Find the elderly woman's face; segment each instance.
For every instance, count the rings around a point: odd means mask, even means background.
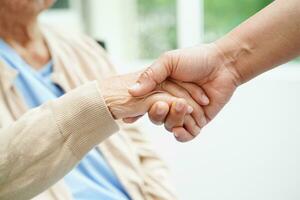
[[[37,14],[46,9],[50,7],[56,0],[0,0],[0,6],[1,8],[11,12],[14,13],[31,15],[33,14]]]

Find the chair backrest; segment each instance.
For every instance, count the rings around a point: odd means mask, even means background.
[[[100,46],[106,50],[107,50],[106,47],[106,46],[105,42],[100,40],[96,40],[96,41]]]

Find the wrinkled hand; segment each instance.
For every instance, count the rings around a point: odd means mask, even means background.
[[[149,93],[161,83],[169,77],[178,81],[193,83],[202,88],[209,99],[210,103],[203,107],[205,119],[207,122],[211,121],[229,100],[239,83],[238,74],[229,64],[225,62],[225,57],[215,44],[208,44],[190,48],[171,51],[164,54],[151,66],[141,74],[136,84],[130,87],[129,93],[136,97]]]
[[[204,113],[200,105],[207,105],[209,101],[201,88],[200,88],[194,84],[188,83],[178,83],[172,80],[167,80],[155,88],[151,93],[138,97],[132,97],[128,92],[128,87],[137,81],[140,73],[136,73],[108,78],[100,83],[100,87],[107,105],[115,119],[124,119],[122,120],[128,123],[132,123],[141,116],[148,112],[150,118],[153,123],[158,124],[164,123],[167,130],[174,133],[178,141],[187,141],[196,136],[205,122],[196,119],[204,119]],[[185,134],[179,134],[183,132]]]

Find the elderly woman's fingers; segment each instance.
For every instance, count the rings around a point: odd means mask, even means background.
[[[142,115],[134,117],[123,118],[122,120],[125,124],[126,123],[130,124],[136,122],[140,117],[141,119]]]
[[[170,80],[173,82],[174,82],[184,88],[192,97],[199,105],[201,105],[205,106],[209,104],[209,99],[208,97],[202,88],[197,85],[193,83],[187,83],[174,80]]]
[[[166,119],[165,124],[165,128],[169,131],[171,132],[174,127],[183,127],[185,115],[188,114],[189,114],[193,111],[191,109],[184,99],[179,99],[175,101],[174,101],[171,106],[170,111]]]
[[[150,109],[148,113],[149,118],[154,124],[159,125],[163,124],[165,122],[165,118],[166,118],[169,112],[169,104],[165,102],[161,101],[157,101],[159,102],[154,103]]]
[[[166,91],[172,95],[176,97],[185,99],[188,105],[190,105],[193,109],[192,115],[195,120],[196,121],[198,126],[202,128],[202,127],[206,125],[207,122],[206,119],[204,112],[202,108],[191,96],[184,88],[171,81],[166,81],[161,84],[161,88]]]

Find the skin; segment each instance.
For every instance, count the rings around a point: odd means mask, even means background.
[[[39,0],[2,0],[0,3],[0,26],[2,27],[0,30],[0,37],[12,46],[26,62],[28,62],[33,68],[38,69],[49,61],[51,56],[48,48],[46,42],[45,42],[37,23],[37,17],[40,12],[52,5],[53,1],[51,0],[37,1]]]
[[[127,75],[112,77],[100,82],[101,90],[106,103],[115,119],[123,119],[123,122],[132,123],[142,116],[147,113],[151,121],[155,124],[165,124],[165,128],[171,132],[175,129],[181,128],[185,131],[185,135],[177,135],[175,131],[176,138],[180,141],[185,141],[196,136],[200,131],[200,127],[205,126],[201,120],[204,113],[202,107],[210,102],[202,89],[195,84],[191,83],[187,84],[172,80],[163,81],[161,85],[157,87],[154,93],[149,95],[145,95],[143,98],[133,97],[128,93],[128,87],[136,81],[140,73],[134,73]],[[50,61],[51,57],[49,49],[40,29],[39,28],[37,17],[44,10],[50,7],[55,2],[52,0],[0,0],[0,37],[4,40],[29,64],[35,69],[38,70]]]
[[[129,89],[130,94],[137,96],[143,95],[151,91],[158,84],[168,78],[172,78],[179,81],[194,83],[200,87],[203,88],[210,100],[209,104],[203,107],[206,121],[211,121],[221,110],[230,99],[237,87],[258,75],[298,56],[300,52],[300,4],[299,0],[277,0],[240,25],[222,38],[210,44],[200,45],[190,48],[176,50],[164,53],[155,63],[142,73],[135,85]]]
[[[176,139],[183,142],[189,140],[199,134],[200,130],[198,123],[194,118],[201,118],[202,108],[182,87],[177,85],[170,80],[166,80],[163,84],[158,87],[150,93],[142,96],[133,98],[128,92],[128,87],[134,83],[139,77],[140,73],[133,73],[126,75],[111,77],[100,82],[99,86],[107,105],[115,119],[127,119],[135,118],[138,116],[142,116],[149,111],[148,115],[155,124],[161,124],[163,120],[166,129],[171,132],[174,128],[183,127],[186,131],[186,135],[175,135]],[[200,91],[198,87],[194,87],[197,93],[202,94],[202,90]],[[189,110],[188,104],[190,104],[192,109],[192,114]],[[172,94],[176,90],[176,97]],[[164,111],[160,113],[156,111]],[[157,110],[156,108],[160,106]]]

